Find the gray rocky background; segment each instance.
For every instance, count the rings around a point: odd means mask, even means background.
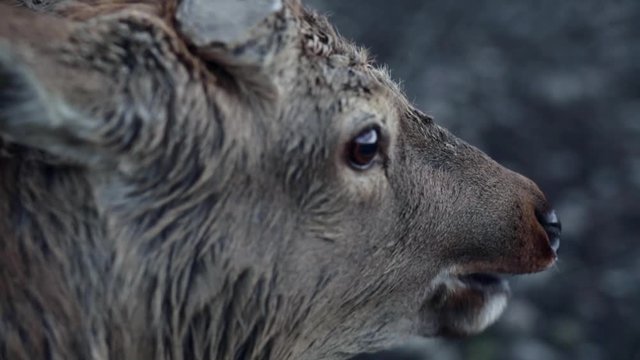
[[[564,223],[559,265],[549,272],[513,280],[514,297],[502,320],[481,336],[462,340],[429,340],[404,354],[397,352],[377,355],[376,359],[499,360],[549,360],[570,359],[593,360],[640,360],[640,1],[551,0],[437,1],[409,0],[307,0],[307,4],[329,14],[341,33],[370,49],[379,63],[388,64],[395,79],[402,82],[410,99],[459,136],[484,150],[497,160],[535,180],[553,201]]]

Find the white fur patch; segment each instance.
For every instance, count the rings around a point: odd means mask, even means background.
[[[508,302],[508,298],[506,294],[492,294],[480,311],[474,318],[472,322],[468,322],[461,327],[466,333],[476,333],[482,331],[497,320],[506,308]]]

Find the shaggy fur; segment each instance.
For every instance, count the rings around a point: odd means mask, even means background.
[[[23,1],[24,9],[2,0],[0,14],[0,359],[345,359],[357,353],[399,344],[410,336],[476,333],[494,321],[506,302],[506,289],[469,286],[460,276],[477,273],[521,273],[544,270],[556,257],[535,215],[549,207],[534,183],[499,166],[474,148],[452,136],[408,103],[386,72],[372,65],[365,52],[340,38],[326,20],[292,1],[271,8],[255,23],[241,13],[224,13],[224,0],[210,1],[212,19],[238,16],[241,28],[222,33],[210,24],[192,23],[203,0],[175,2],[97,0]],[[381,149],[371,169],[359,170],[350,167],[346,150],[351,139],[370,126],[379,129]]]

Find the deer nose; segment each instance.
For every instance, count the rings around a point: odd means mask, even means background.
[[[562,226],[560,221],[555,211],[553,210],[543,212],[537,212],[536,216],[539,222],[542,226],[547,234],[549,239],[549,243],[551,247],[554,251],[558,250],[560,243],[560,237]]]

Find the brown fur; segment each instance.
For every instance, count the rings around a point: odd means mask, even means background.
[[[371,64],[365,52],[342,39],[325,20],[292,0],[257,24],[247,24],[247,36],[221,43],[216,41],[196,46],[186,34],[189,24],[175,16],[181,1],[69,1],[25,2],[33,11],[0,4],[0,359],[344,359],[356,353],[398,344],[409,336],[477,333],[493,320],[476,320],[493,294],[491,289],[467,287],[456,277],[474,273],[523,273],[544,270],[556,259],[536,214],[549,209],[543,195],[531,181],[502,167],[433,123],[432,119],[412,107],[385,72]],[[345,146],[362,128],[372,124],[381,128],[385,138],[380,162],[367,171],[352,170],[345,160]]]

